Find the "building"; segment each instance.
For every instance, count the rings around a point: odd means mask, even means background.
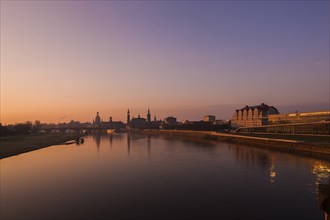
[[[262,103],[262,104],[254,106],[245,106],[244,108],[235,110],[231,121],[231,127],[255,127],[259,126],[268,125],[268,118],[270,115],[279,114],[278,110],[273,106],[270,106],[266,104]]]
[[[135,128],[142,129],[147,127],[147,120],[144,118],[140,117],[140,113],[137,118],[134,118],[134,116],[131,120],[131,123],[130,124],[131,128]]]
[[[139,114],[137,118],[132,117],[132,120],[130,117],[130,112],[128,109],[127,116],[127,126],[130,128],[140,129],[151,128],[156,127],[153,125],[157,122],[152,122],[151,119],[150,109],[148,107],[147,116],[146,118],[141,117],[140,114]]]
[[[216,120],[216,116],[211,115],[207,115],[203,117],[203,121],[206,122],[214,123]]]
[[[226,121],[219,119],[215,121],[215,124],[218,125],[229,124],[229,120]]]
[[[99,112],[97,112],[97,114],[95,118],[95,124],[99,125],[100,123],[101,125],[101,119],[99,115]]]
[[[93,118],[93,125],[97,125],[97,126],[101,125],[101,119],[99,115],[99,113],[98,111],[94,120]]]
[[[273,114],[268,116],[268,125],[248,127],[241,127],[236,130],[236,132],[250,132],[273,133],[296,134],[302,134],[325,135],[329,135],[330,129],[330,111],[321,111],[317,112],[292,113],[288,114]]]
[[[311,112],[295,113],[283,114],[269,115],[268,120],[268,125],[290,124],[299,123],[308,123],[315,122],[330,121],[330,111],[319,111],[317,112]]]
[[[93,119],[93,123],[92,127],[94,128],[101,129],[111,129],[120,130],[124,128],[125,126],[125,124],[123,122],[119,121],[113,121],[111,116],[110,115],[109,121],[103,121],[100,116],[98,111],[94,120]]]
[[[177,123],[177,119],[175,117],[169,116],[171,117],[168,117],[164,119],[164,123],[168,125],[176,125]]]
[[[127,125],[130,125],[131,122],[130,117],[130,112],[128,108],[127,115]]]
[[[150,110],[148,107],[147,120],[147,124],[151,125],[150,124],[151,122],[151,117]]]
[[[117,131],[123,130],[125,128],[125,124],[121,121],[113,121],[111,116],[110,115],[109,122],[102,122],[103,127],[107,128],[108,129],[113,129]]]

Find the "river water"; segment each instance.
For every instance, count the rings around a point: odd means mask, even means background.
[[[85,137],[84,144],[60,145],[50,147],[1,160],[1,182],[0,219],[144,219],[324,219],[324,213],[318,208],[317,183],[328,182],[330,174],[330,162],[235,144],[216,142],[206,142],[172,137],[119,134],[95,134]]]

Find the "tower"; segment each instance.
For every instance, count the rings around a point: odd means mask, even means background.
[[[147,123],[150,124],[151,122],[151,117],[149,108],[148,107],[147,119]]]
[[[99,112],[97,112],[97,114],[95,118],[94,123],[98,125],[101,123],[101,119],[99,115]]]
[[[127,115],[127,124],[130,124],[131,120],[130,122],[130,112],[128,108]]]
[[[112,122],[112,116],[110,116],[109,121],[109,127],[107,128],[113,129],[113,122],[112,124],[113,120]]]

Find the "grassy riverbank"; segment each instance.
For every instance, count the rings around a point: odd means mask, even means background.
[[[205,139],[215,141],[220,141],[238,144],[248,145],[254,147],[274,150],[312,157],[320,158],[330,160],[330,143],[328,140],[329,136],[317,137],[313,137],[305,135],[287,136],[289,135],[272,136],[260,134],[254,135],[250,135],[246,134],[244,135],[221,133],[201,131],[194,131],[172,130],[153,130],[151,131],[144,131],[144,133],[160,135],[164,135],[181,137]]]
[[[83,134],[77,133],[44,133],[40,134],[19,135],[4,137],[0,137],[0,159],[12,156],[31,151],[43,148],[52,145],[64,143],[68,141],[73,140],[79,137],[83,136]]]

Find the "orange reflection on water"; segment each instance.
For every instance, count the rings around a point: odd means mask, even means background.
[[[316,182],[317,184],[322,183],[327,183],[329,179],[330,175],[330,164],[325,162],[319,161],[315,161],[313,165],[312,172],[312,173],[316,175]]]

